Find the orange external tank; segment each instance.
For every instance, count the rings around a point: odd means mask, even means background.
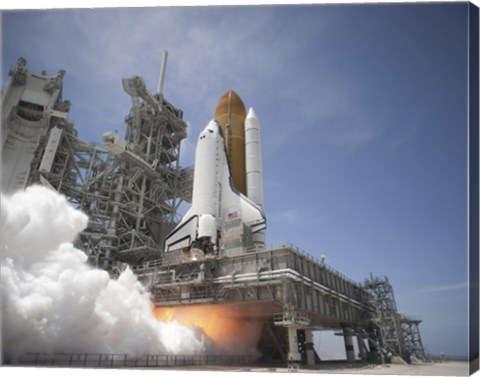
[[[229,90],[220,98],[215,111],[215,119],[221,126],[225,139],[225,143],[230,164],[232,178],[236,189],[241,193],[246,195],[246,178],[245,155],[244,123],[246,116],[246,112],[244,104],[241,98],[234,91]]]

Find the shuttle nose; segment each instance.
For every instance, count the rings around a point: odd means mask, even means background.
[[[218,131],[220,126],[216,120],[214,119],[212,119],[208,124],[205,130],[211,133],[218,134]]]
[[[210,121],[205,128],[200,134],[199,140],[200,139],[202,139],[209,135],[217,135],[218,133],[219,128],[220,126],[214,119]]]

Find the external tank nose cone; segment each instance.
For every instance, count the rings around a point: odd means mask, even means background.
[[[244,104],[242,100],[238,94],[232,90],[229,90],[221,97],[217,105],[215,112],[215,117],[216,119],[224,115],[229,114],[230,116],[235,114],[245,119],[246,114],[246,110]]]

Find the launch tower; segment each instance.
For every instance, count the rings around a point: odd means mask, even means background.
[[[105,204],[105,215],[109,218],[106,233],[110,237],[108,244],[116,254],[112,259],[133,264],[159,256],[166,236],[178,222],[177,210],[183,199],[189,201],[192,169],[181,169],[179,164],[180,142],[187,136],[186,131],[187,126],[183,119],[183,112],[166,100],[161,92],[152,94],[148,90],[142,77],[135,76],[129,79],[122,80],[125,92],[131,97],[132,105],[130,113],[126,118],[127,128],[124,139],[112,132],[105,133],[103,137],[104,146],[115,156],[106,187],[103,182],[97,189],[103,191],[102,196],[109,199]],[[166,56],[162,64],[161,81],[164,76]],[[111,254],[107,248],[105,257],[109,258]],[[162,88],[163,82],[157,87]]]
[[[28,184],[39,183],[49,186],[65,195],[72,204],[89,216],[88,227],[81,233],[76,245],[88,255],[92,264],[111,270],[126,262],[132,264],[159,257],[165,237],[178,221],[177,210],[183,200],[190,200],[193,169],[182,169],[179,164],[180,143],[186,136],[186,124],[183,120],[183,112],[165,99],[161,91],[153,94],[148,91],[143,78],[138,76],[123,80],[124,89],[132,97],[132,108],[126,119],[127,128],[124,138],[113,132],[105,133],[103,140],[105,148],[81,141],[74,126],[67,118],[71,103],[62,99],[64,70],[53,76],[31,73],[26,67],[26,60],[21,57],[10,71],[10,79],[2,95],[2,191],[6,193],[25,188]],[[162,88],[166,62],[165,53],[158,89]]]

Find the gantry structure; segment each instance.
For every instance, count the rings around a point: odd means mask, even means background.
[[[95,188],[105,200],[102,204],[103,212],[109,218],[105,231],[110,237],[105,252],[106,262],[122,261],[133,265],[158,255],[163,248],[164,239],[178,222],[178,209],[182,201],[188,199],[191,194],[192,169],[181,169],[179,164],[180,142],[187,136],[186,131],[187,126],[183,119],[183,112],[164,99],[162,94],[153,95],[147,90],[143,77],[136,76],[123,80],[124,91],[132,98],[132,108],[126,119],[127,130],[123,139],[113,132],[104,133],[103,144],[113,155],[113,164],[107,182],[101,181]]]
[[[213,304],[234,306],[243,320],[250,318],[264,323],[258,343],[264,360],[285,362],[290,358],[312,366],[318,359],[313,347],[312,330],[339,330],[344,339],[347,361],[352,362],[359,358],[372,361],[387,361],[393,355],[408,361],[414,356],[422,359],[425,355],[419,331],[420,321],[398,313],[392,288],[387,278],[370,277],[363,285],[357,284],[315,258],[288,244],[266,248],[224,248],[215,253],[193,258],[191,254],[183,250],[163,253],[164,239],[177,223],[180,204],[191,200],[193,169],[180,167],[179,159],[181,142],[187,135],[182,111],[167,101],[162,92],[166,61],[165,55],[156,92],[149,92],[142,77],[138,76],[122,80],[124,91],[131,97],[132,106],[125,119],[126,131],[124,137],[113,131],[104,134],[101,146],[81,141],[73,124],[67,119],[71,103],[62,97],[64,70],[52,75],[31,73],[27,68],[25,59],[20,58],[10,72],[10,78],[2,94],[2,192],[10,193],[34,183],[46,185],[65,195],[72,205],[86,213],[89,218],[88,226],[79,236],[76,245],[86,253],[91,264],[106,269],[114,276],[127,266],[131,267],[145,287],[149,289],[153,303],[159,307]],[[353,337],[357,338],[358,356],[354,352]]]
[[[91,264],[110,270],[122,263],[134,264],[158,256],[163,248],[164,238],[178,222],[177,211],[183,200],[188,200],[191,195],[192,168],[182,169],[179,164],[180,143],[186,136],[187,125],[183,120],[183,112],[168,102],[161,93],[150,94],[141,76],[123,80],[124,89],[132,100],[132,108],[126,119],[126,132],[124,138],[113,132],[106,133],[103,138],[103,146],[85,143],[79,137],[74,125],[68,121],[69,101],[64,101],[62,97],[64,70],[51,77],[44,72],[40,75],[28,72],[25,59],[21,58],[10,71],[10,78],[2,95],[2,191],[9,193],[35,183],[44,184],[65,195],[72,204],[89,216],[88,226],[80,235],[76,245],[88,254]]]
[[[384,350],[380,357],[399,356],[409,363],[413,356],[420,360],[426,360],[425,350],[423,346],[420,334],[419,327],[422,320],[406,316],[398,312],[395,298],[393,288],[387,277],[378,277],[371,275],[370,278],[365,280],[364,287],[371,295],[371,305],[376,309],[371,320],[376,326],[380,334],[377,338],[379,348]]]

